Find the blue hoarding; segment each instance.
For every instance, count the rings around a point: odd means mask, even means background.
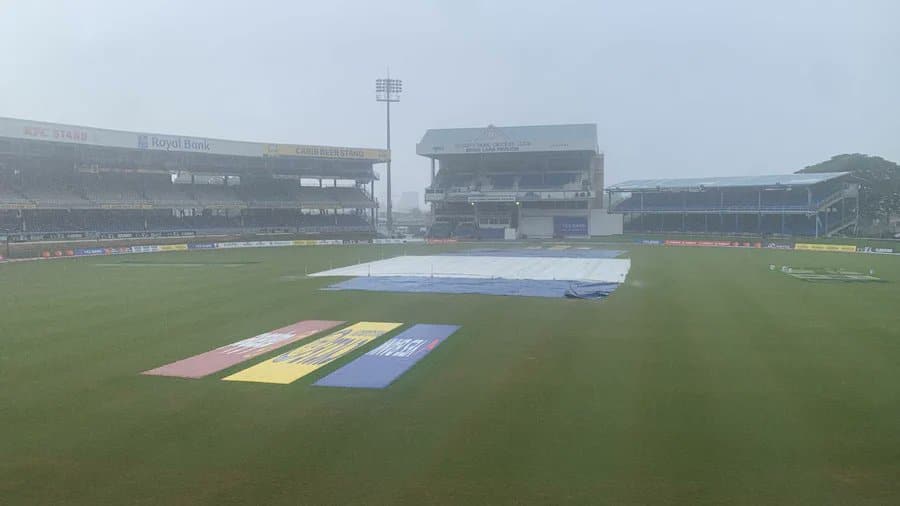
[[[75,256],[98,255],[102,255],[106,254],[106,248],[77,248],[73,250]]]
[[[191,243],[193,244],[188,244],[188,249],[194,250],[195,249],[214,249],[218,246],[214,243]]]
[[[318,386],[348,387],[357,388],[385,388],[419,361],[459,328],[455,325],[417,324],[350,363],[326,376],[314,384]]]

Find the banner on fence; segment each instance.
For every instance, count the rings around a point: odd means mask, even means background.
[[[858,248],[854,245],[829,244],[799,243],[794,246],[794,250],[805,251],[815,251],[838,252],[856,252]]]

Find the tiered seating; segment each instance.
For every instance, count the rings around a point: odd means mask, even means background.
[[[159,231],[172,230],[182,230],[194,228],[198,228],[201,224],[203,219],[208,217],[201,217],[203,216],[179,218],[171,214],[155,213],[148,216],[146,220],[148,230],[155,230]]]
[[[564,186],[575,182],[575,174],[569,173],[546,173],[544,176],[544,187],[555,188],[560,188]]]
[[[20,231],[20,225],[19,220],[14,211],[0,211],[0,232],[5,231],[16,232]]]
[[[154,205],[162,206],[183,207],[192,207],[197,204],[190,191],[190,185],[180,184],[174,184],[166,178],[147,178],[144,182],[144,193],[147,199],[151,201]]]
[[[241,199],[252,205],[256,204],[264,207],[268,205],[276,206],[293,205],[297,205],[298,195],[296,187],[291,184],[283,184],[277,183],[255,183],[238,186],[238,193]]]
[[[194,183],[173,183],[169,174],[44,172],[28,177],[0,173],[0,217],[5,218],[0,227],[31,235],[45,233],[48,240],[58,239],[58,232],[83,232],[87,234],[144,233],[203,230],[214,233],[252,232],[306,233],[371,232],[372,227],[364,217],[353,214],[302,214],[301,209],[334,209],[371,208],[375,203],[358,187],[299,187],[297,180],[282,180],[260,177],[248,177],[236,185],[225,185],[215,178],[197,178]],[[14,211],[2,210],[2,204],[22,204]]]
[[[541,174],[526,174],[519,177],[519,189],[537,189],[543,187],[543,178]]]
[[[0,183],[0,203],[7,204],[24,204],[31,203],[31,200],[21,193],[15,190],[12,186]]]
[[[83,198],[74,190],[73,185],[67,182],[63,183],[52,181],[34,182],[22,190],[29,200],[35,201],[38,205],[49,206],[62,206],[67,205],[78,206],[88,202]]]
[[[363,232],[371,230],[371,226],[363,217],[350,214],[306,214],[301,217],[299,224],[300,229],[306,231],[332,232],[349,231]]]
[[[515,176],[510,174],[503,174],[499,175],[494,175],[489,178],[494,189],[512,189],[515,184]]]
[[[717,212],[721,210],[744,210],[753,211],[758,209],[769,210],[799,210],[808,208],[806,193],[802,191],[778,191],[748,192],[727,191],[723,194],[717,191],[695,192],[686,193],[682,192],[643,193],[643,210],[648,211],[702,211]],[[614,206],[617,211],[628,212],[639,211],[642,207],[640,194],[635,194],[631,197]]]
[[[89,223],[88,228],[95,231],[104,232],[132,232],[145,230],[145,218],[139,214],[135,214],[130,212],[122,212],[120,213],[96,213],[91,219]]]
[[[193,185],[192,187],[194,198],[202,204],[215,205],[231,205],[238,206],[244,203],[240,198],[237,192],[233,187],[229,187],[222,185]]]
[[[304,207],[311,208],[319,207],[324,208],[336,207],[338,203],[337,199],[330,193],[326,191],[326,188],[312,187],[300,187],[298,191],[297,197]]]
[[[354,187],[334,187],[326,189],[329,197],[341,204],[342,207],[349,208],[361,208],[370,207],[374,205],[373,201],[367,197],[365,193],[359,189]]]
[[[111,176],[101,178],[89,177],[84,178],[83,181],[87,199],[96,202],[119,203],[139,203],[148,201],[146,200],[135,181],[128,178],[122,178]]]

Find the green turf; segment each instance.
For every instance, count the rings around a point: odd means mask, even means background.
[[[833,253],[727,249],[632,247],[629,283],[604,302],[505,297],[317,291],[330,281],[304,277],[304,273],[420,248],[346,246],[191,252],[0,265],[0,504],[565,504],[900,504],[900,258]],[[385,391],[315,388],[310,384],[369,347],[288,386],[218,381],[241,365],[200,381],[141,376],[141,371],[306,318],[460,324],[463,328]],[[810,283],[768,270],[769,264],[876,272],[884,283]]]

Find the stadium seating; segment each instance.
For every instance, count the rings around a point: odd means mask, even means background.
[[[15,189],[10,185],[0,184],[0,203],[21,204],[31,203],[31,200],[26,197],[26,196]]]
[[[228,206],[239,206],[244,203],[234,188],[222,185],[202,184],[197,185],[192,185],[191,191],[195,200],[203,205]]]
[[[504,174],[500,175],[496,175],[490,176],[490,181],[494,189],[510,189],[514,188],[516,181],[516,177],[513,175]]]
[[[98,177],[86,177],[82,179],[87,200],[100,203],[149,203],[140,191],[136,181],[129,178],[114,176],[107,176],[102,178]]]
[[[64,206],[78,206],[88,202],[77,191],[74,184],[69,181],[59,181],[50,180],[39,182],[33,182],[22,189],[22,193],[30,200],[41,206],[57,207]]]
[[[341,207],[348,208],[361,208],[368,207],[372,202],[363,191],[354,187],[336,187],[327,189],[329,196],[341,204]]]
[[[198,202],[192,197],[191,185],[179,184],[174,184],[165,178],[148,178],[143,187],[146,198],[154,204],[160,206],[187,207],[194,207]]]
[[[326,192],[324,188],[314,187],[300,187],[298,193],[297,198],[304,207],[311,208],[331,208],[337,206],[339,201],[330,193]]]
[[[358,209],[374,207],[374,201],[362,190],[354,186],[324,187],[300,187],[297,181],[257,177],[232,185],[222,184],[221,179],[205,177],[194,182],[174,183],[168,174],[84,173],[54,172],[12,177],[9,173],[0,174],[0,204],[15,209],[11,211],[0,209],[0,228],[34,236],[41,233],[54,234],[61,232],[90,232],[103,234],[197,230],[221,232],[267,231],[323,233],[328,232],[371,232],[373,227],[364,217],[351,213],[303,214],[300,209]]]
[[[713,191],[703,192],[668,192],[650,193],[638,194],[624,200],[614,206],[615,212],[636,212],[642,209],[646,211],[676,212],[681,211],[695,212],[706,211],[710,212],[747,210],[748,211],[764,210],[768,211],[793,210],[802,210],[810,208],[805,191],[764,191],[759,193],[755,191],[727,191],[723,192]],[[826,198],[834,193],[830,193],[822,197]],[[818,201],[813,201],[814,209]]]

